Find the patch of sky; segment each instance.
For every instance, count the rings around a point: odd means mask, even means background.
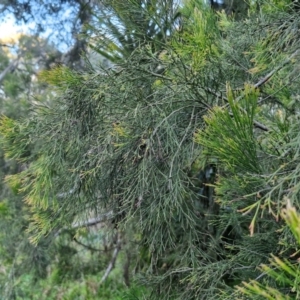
[[[16,19],[13,13],[9,12],[2,16],[2,20],[0,20],[0,39],[8,40],[20,33],[32,35],[38,34],[41,37],[47,39],[49,43],[53,44],[56,48],[62,52],[66,51],[73,45],[75,36],[72,31],[75,25],[77,33],[80,30],[78,20],[74,20],[74,18],[78,13],[79,6],[71,6],[67,3],[61,4],[61,1],[53,1],[47,2],[42,6],[38,6],[33,0],[28,13],[23,13],[21,18]]]

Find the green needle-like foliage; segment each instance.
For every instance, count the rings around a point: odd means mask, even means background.
[[[155,0],[138,0],[110,1],[104,0],[94,16],[96,20],[94,25],[89,26],[94,35],[90,40],[90,46],[92,50],[104,57],[110,62],[117,63],[128,58],[135,49],[146,44],[151,45],[151,51],[154,53],[162,50],[164,45],[174,31],[180,15],[177,13],[178,3],[172,0],[165,0],[161,1]]]
[[[26,166],[23,171],[7,178],[8,182],[24,194],[33,219],[29,228],[34,245],[45,235],[58,237],[65,228],[70,229],[94,216],[102,223],[111,223],[124,238],[129,248],[138,249],[136,271],[140,282],[151,290],[152,299],[234,299],[239,292],[234,286],[257,279],[258,283],[245,285],[249,288],[259,289],[267,285],[270,296],[276,290],[279,277],[266,277],[264,273],[279,267],[283,268],[280,281],[285,286],[295,282],[288,276],[297,274],[290,256],[298,251],[294,236],[287,230],[280,214],[290,200],[295,207],[299,209],[299,134],[298,129],[299,99],[299,48],[300,38],[295,30],[300,23],[300,18],[288,1],[257,1],[255,6],[251,3],[248,16],[235,18],[234,13],[214,12],[201,1],[186,1],[180,11],[180,24],[177,31],[158,27],[163,15],[170,17],[163,5],[157,10],[158,1],[125,2],[128,13],[120,3],[112,1],[111,10],[117,20],[127,22],[141,7],[141,16],[148,13],[143,23],[122,33],[127,40],[121,39],[119,28],[112,18],[107,26],[117,39],[109,42],[109,34],[92,46],[115,63],[111,68],[101,70],[88,64],[85,72],[77,72],[61,66],[40,74],[40,79],[49,83],[55,98],[49,104],[33,106],[33,113],[27,120],[13,121],[3,116],[0,128],[7,157],[16,159]],[[291,291],[283,289],[279,292],[286,298]],[[287,21],[281,27],[280,20],[285,16]],[[268,262],[271,254],[279,258]],[[258,267],[262,264],[267,266],[262,270]]]
[[[269,265],[262,265],[261,270],[263,271],[262,275],[267,276],[274,279],[277,284],[275,288],[268,285],[266,281],[262,283],[256,282],[258,281],[243,282],[243,286],[238,287],[242,294],[241,299],[268,299],[272,300],[279,299],[277,300],[290,299],[298,299],[300,296],[300,270],[298,261],[291,262],[286,259],[283,260],[273,255]],[[293,206],[292,208],[288,201],[287,209],[283,210],[282,215],[293,234],[299,246],[300,244],[300,217]],[[299,249],[298,251],[292,256],[298,255]]]

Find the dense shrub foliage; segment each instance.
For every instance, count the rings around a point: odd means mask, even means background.
[[[109,35],[92,36],[91,47],[99,54],[111,60],[109,65],[91,63],[87,57],[85,68],[79,72],[61,64],[38,73],[39,82],[50,86],[52,101],[36,100],[27,116],[18,120],[4,115],[1,120],[2,145],[6,158],[16,161],[21,169],[6,178],[8,185],[24,197],[31,251],[48,247],[36,261],[46,261],[36,289],[43,291],[58,282],[66,289],[64,297],[75,300],[78,295],[87,299],[116,299],[122,289],[122,297],[148,299],[296,299],[299,295],[299,217],[296,212],[299,208],[299,95],[300,19],[297,6],[290,1],[257,1],[224,3],[223,10],[210,8],[204,1],[190,0],[183,3],[170,13],[175,4],[169,1],[125,1],[124,7],[108,0],[107,8],[112,14]],[[104,286],[114,279],[119,289],[103,296]],[[32,275],[18,274],[22,292],[27,293],[26,282]],[[117,28],[118,19],[124,32],[123,40]],[[139,9],[145,23],[139,19]],[[55,290],[48,293],[56,298]]]

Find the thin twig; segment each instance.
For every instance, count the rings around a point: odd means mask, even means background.
[[[0,47],[6,47],[13,48],[13,46],[12,45],[4,44],[0,44]]]
[[[255,120],[253,120],[253,122],[254,126],[264,131],[269,131],[269,128],[263,124]],[[224,101],[228,102],[228,99],[225,97],[221,95],[216,92],[212,91],[211,89],[207,89],[208,92],[211,93],[219,98],[223,99]],[[245,110],[241,108],[239,109],[243,110],[245,113]],[[232,115],[232,113],[229,114]]]
[[[256,278],[255,277],[255,281],[259,280],[260,278],[268,274],[265,272],[264,272],[262,273]]]
[[[171,192],[172,188],[172,175],[174,163],[176,157],[181,149],[181,147],[183,143],[186,139],[186,137],[192,124],[192,121],[194,117],[195,108],[194,106],[192,113],[189,124],[185,131],[184,135],[179,144],[177,150],[172,159],[170,166],[169,176],[168,181],[169,181],[168,186],[168,188]]]
[[[255,84],[254,85],[255,88],[257,88],[261,86],[265,83],[277,72],[284,67],[284,66],[292,61],[292,59],[300,53],[300,49],[298,49],[288,58],[280,65],[270,72],[263,78]]]
[[[112,210],[95,217],[96,218],[91,218],[85,221],[81,222],[76,222],[71,225],[71,228],[67,227],[59,229],[55,234],[54,236],[57,237],[63,232],[66,230],[82,228],[83,227],[88,227],[93,226],[97,224],[106,222],[106,221],[110,220],[115,217],[115,215]]]
[[[264,131],[269,131],[269,128],[263,124],[257,121],[253,120],[254,126]]]
[[[19,57],[13,61],[1,72],[0,77],[0,83],[2,82],[7,74],[15,70],[18,65],[19,61]]]
[[[157,73],[144,69],[140,68],[139,70],[143,70],[142,71],[154,76],[160,78],[170,81],[174,80],[173,79]]]
[[[75,223],[72,224],[72,229],[75,229],[83,227],[88,227],[96,225],[96,224],[104,222],[113,218],[114,216],[113,211],[109,211],[107,212],[102,214],[94,218],[88,219],[87,221]]]
[[[264,77],[252,86],[256,87],[254,88],[258,88],[260,87],[271,79],[272,76],[280,70],[286,65],[292,61],[299,53],[300,55],[300,49],[298,49],[289,57],[280,65],[274,69],[270,72]],[[254,126],[264,131],[269,131],[269,128],[263,124],[257,121],[253,120]],[[240,95],[236,100],[238,101],[244,97],[244,95]]]
[[[273,93],[269,95],[264,98],[260,99],[258,102],[258,104],[260,104],[273,96],[275,96],[277,93],[285,88],[290,84],[300,77],[300,74],[298,75],[291,80],[286,84],[284,85]],[[284,106],[284,104],[280,102],[280,101],[276,99],[272,99],[272,101],[274,101],[278,104],[282,106]]]
[[[91,251],[104,252],[112,250],[113,249],[98,249],[85,244],[77,240],[75,236],[73,239],[77,244],[78,244],[87,249]]]
[[[101,284],[106,280],[110,273],[113,269],[115,265],[116,260],[119,252],[121,249],[121,235],[119,232],[117,235],[117,243],[116,247],[113,252],[111,261],[110,262],[100,282],[100,284]]]

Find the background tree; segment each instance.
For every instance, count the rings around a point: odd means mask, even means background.
[[[174,1],[167,0],[161,1],[152,0],[148,1],[143,0],[137,1],[101,1],[102,4],[95,16],[95,26],[92,27],[96,37],[90,40],[90,45],[93,50],[107,58],[111,62],[119,62],[127,58],[138,48],[142,45],[148,45],[153,53],[161,51],[168,39],[179,24],[179,15],[177,10],[178,6]]]
[[[99,1],[72,0],[64,1],[57,0],[59,1],[36,0],[38,1],[6,1],[0,5],[0,11],[1,15],[4,20],[7,16],[12,14],[17,22],[21,24],[31,24],[32,35],[41,35],[47,38],[61,50],[65,52],[60,58],[64,63],[74,67],[80,67],[80,57],[82,52],[86,51],[87,40],[79,35],[85,32],[84,27],[86,25],[91,21],[92,15],[92,11],[96,9]]]

